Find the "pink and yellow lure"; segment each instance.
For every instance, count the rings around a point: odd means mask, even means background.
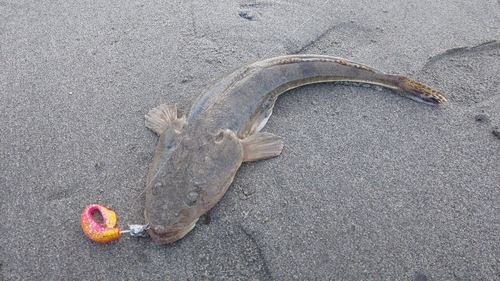
[[[93,204],[86,207],[82,213],[80,221],[83,231],[87,237],[96,242],[109,242],[118,239],[120,236],[120,228],[116,226],[117,219],[114,211],[103,206],[97,204]],[[102,223],[96,222],[92,214],[93,211],[97,211],[101,214],[103,222]]]

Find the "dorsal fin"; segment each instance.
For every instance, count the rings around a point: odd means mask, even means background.
[[[177,111],[176,104],[170,105],[162,104],[150,110],[145,116],[145,125],[157,134],[160,135],[177,119]]]

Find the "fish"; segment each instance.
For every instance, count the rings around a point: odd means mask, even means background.
[[[297,54],[281,56],[260,60],[237,69],[220,78],[202,92],[193,103],[187,115],[179,116],[176,104],[162,104],[145,114],[145,125],[160,136],[158,141],[146,181],[146,201],[144,212],[146,222],[149,226],[148,233],[157,244],[172,243],[182,238],[194,228],[199,217],[216,205],[226,192],[232,182],[237,171],[242,163],[266,159],[280,155],[284,144],[280,137],[268,132],[261,132],[271,115],[277,98],[286,91],[308,84],[339,81],[348,81],[379,85],[396,91],[403,96],[425,104],[436,106],[446,102],[447,98],[440,92],[404,76],[385,73],[365,65],[340,58],[322,55]]]

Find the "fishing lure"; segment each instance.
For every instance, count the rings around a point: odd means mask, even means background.
[[[122,233],[130,233],[131,236],[136,237],[140,237],[145,235],[146,231],[149,227],[148,225],[129,225],[130,230],[122,230],[116,226],[117,220],[116,214],[113,210],[98,204],[91,204],[84,209],[81,215],[80,221],[82,229],[86,236],[93,241],[98,242],[109,242],[118,239]],[[102,222],[97,222],[93,214],[96,210],[102,218]]]

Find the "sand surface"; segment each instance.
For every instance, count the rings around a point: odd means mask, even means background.
[[[337,1],[311,0],[279,1],[41,1],[0,1],[0,279],[7,280],[420,280],[500,280],[500,40],[500,1],[426,1]],[[160,103],[177,103],[184,113],[203,88],[228,70],[265,57],[296,53],[326,54],[354,60],[388,72],[407,75],[446,93],[450,101],[441,107],[431,107],[408,100],[385,89],[333,83],[309,86],[290,91],[279,99],[265,131],[282,136],[285,146],[281,157],[242,166],[225,196],[184,239],[171,245],[155,245],[150,238],[123,237],[109,244],[96,244],[85,237],[79,225],[79,215],[86,205],[99,202],[117,211],[120,226],[143,223],[143,191],[157,136],[144,126],[144,114]]]

